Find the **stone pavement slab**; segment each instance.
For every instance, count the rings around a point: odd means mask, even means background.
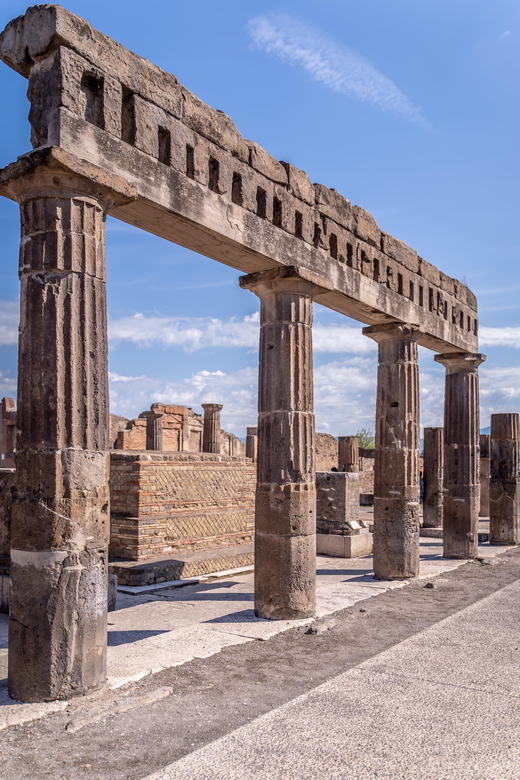
[[[402,779],[407,780],[506,780],[520,778],[520,644],[517,633],[520,622],[520,582],[516,582],[331,680],[146,778],[152,780],[301,780],[323,778],[329,780]]]

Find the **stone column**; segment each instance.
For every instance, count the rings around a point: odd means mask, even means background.
[[[443,557],[461,559],[477,557],[478,552],[478,517],[480,502],[479,448],[479,405],[478,366],[485,360],[485,356],[479,353],[452,352],[435,356],[435,361],[445,366],[446,372],[444,419],[444,497],[443,520]]]
[[[441,527],[443,519],[443,427],[432,427],[424,429],[424,466],[423,470],[424,478],[423,525],[430,528]]]
[[[23,701],[64,699],[100,688],[106,681],[107,550],[109,535],[109,423],[105,273],[105,213],[116,201],[117,195],[94,176],[96,169],[58,150],[46,149],[27,155],[0,173],[0,193],[18,201],[21,212],[20,280],[21,290],[18,389],[17,495],[13,503],[11,547],[11,582],[8,685],[11,697]]]
[[[315,612],[316,554],[316,498],[315,475],[312,350],[312,298],[321,290],[318,286],[298,275],[297,269],[288,267],[251,274],[240,279],[241,286],[254,292],[261,299],[260,330],[258,449],[258,474],[255,517],[255,615],[270,619],[295,619],[313,616]]]
[[[500,545],[517,545],[520,541],[520,460],[519,415],[515,413],[505,413],[491,415],[490,510],[490,543]]]
[[[203,444],[203,452],[212,453],[220,453],[221,449],[220,432],[220,412],[224,405],[217,404],[201,404],[204,411]]]
[[[0,467],[5,468],[15,468],[14,455],[16,448],[16,437],[17,415],[14,400],[11,398],[3,397],[1,403],[1,437],[0,460]]]
[[[359,472],[359,451],[358,438],[355,436],[343,436],[338,438],[338,467],[339,471],[355,473]]]
[[[247,427],[246,446],[246,457],[251,458],[252,462],[257,462],[258,431],[258,427]]]
[[[162,422],[164,414],[161,412],[151,412],[147,413],[146,422],[146,450],[163,451],[163,433]]]
[[[403,579],[416,576],[419,572],[419,450],[420,444],[419,421],[419,400],[418,351],[417,342],[423,332],[418,326],[398,323],[387,323],[364,328],[363,333],[378,342],[379,356],[376,415],[376,444],[374,478],[374,574],[381,579]]]
[[[490,517],[490,434],[480,434],[480,504],[479,517]]]

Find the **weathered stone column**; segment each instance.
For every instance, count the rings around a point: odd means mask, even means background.
[[[359,451],[358,438],[355,436],[343,436],[338,438],[338,467],[339,471],[355,473],[359,472]]]
[[[247,433],[246,440],[246,457],[251,458],[252,462],[257,462],[258,433],[258,427],[248,427],[246,433]]]
[[[480,504],[479,517],[490,517],[490,434],[480,434]]]
[[[212,453],[220,453],[221,448],[220,435],[220,412],[224,405],[217,404],[201,404],[204,411],[203,444],[203,452]]]
[[[419,466],[420,460],[418,352],[417,342],[423,332],[417,325],[388,323],[364,328],[363,333],[378,342],[379,360],[377,383],[375,472],[374,477],[374,574],[383,579],[402,579],[416,576],[419,572]]]
[[[491,414],[490,511],[490,543],[500,545],[517,545],[520,541],[520,458],[519,415],[515,413]]]
[[[258,446],[258,479],[256,492],[255,571],[255,615],[271,619],[294,619],[312,616],[315,612],[316,548],[316,497],[315,474],[312,352],[312,299],[321,288],[298,275],[296,268],[288,267],[248,275],[240,279],[241,286],[254,292],[261,299],[260,332]]]
[[[146,450],[163,451],[163,434],[162,421],[164,414],[161,412],[152,412],[147,413],[146,420]]]
[[[430,528],[441,527],[443,519],[443,428],[439,427],[424,428],[424,480],[423,525]]]
[[[454,352],[434,356],[435,361],[445,366],[446,372],[444,419],[444,498],[443,521],[443,555],[447,558],[475,558],[478,553],[478,517],[480,500],[479,451],[479,405],[478,366],[485,360],[485,356],[479,353]]]
[[[1,403],[1,435],[0,458],[0,467],[5,468],[15,468],[14,455],[16,448],[16,438],[17,416],[14,400],[11,398],[3,397]]]
[[[17,494],[13,503],[11,546],[11,588],[8,680],[10,696],[23,701],[62,699],[97,689],[106,681],[107,550],[109,534],[109,474],[108,435],[109,425],[105,275],[105,214],[118,197],[109,187],[94,179],[96,169],[57,150],[44,149],[25,156],[0,173],[0,193],[19,201],[21,213],[20,281],[21,289],[18,390]]]

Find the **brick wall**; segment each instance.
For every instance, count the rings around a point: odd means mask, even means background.
[[[256,465],[244,458],[204,453],[135,453],[115,451],[111,453],[110,493],[111,497],[111,534],[110,551],[113,555],[138,560],[165,553],[214,548],[252,542],[254,533],[254,497],[256,482]]]

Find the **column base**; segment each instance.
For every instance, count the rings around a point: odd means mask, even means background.
[[[257,531],[255,537],[255,616],[271,620],[293,620],[314,617],[316,609],[316,538],[314,534],[306,536],[281,536],[265,535]]]
[[[405,499],[386,499],[375,497],[374,502],[374,573],[377,579],[389,580],[415,578],[419,573],[419,502]]]
[[[8,689],[10,697],[23,702],[39,702],[65,699],[102,689],[106,682],[107,592],[108,585],[107,548],[74,552],[66,551],[11,551],[11,602],[10,606]]]
[[[478,513],[479,501],[478,490],[469,485],[464,492],[462,487],[460,493],[473,491],[476,495],[445,496],[444,505],[443,544],[443,557],[454,559],[475,559],[478,555]]]

